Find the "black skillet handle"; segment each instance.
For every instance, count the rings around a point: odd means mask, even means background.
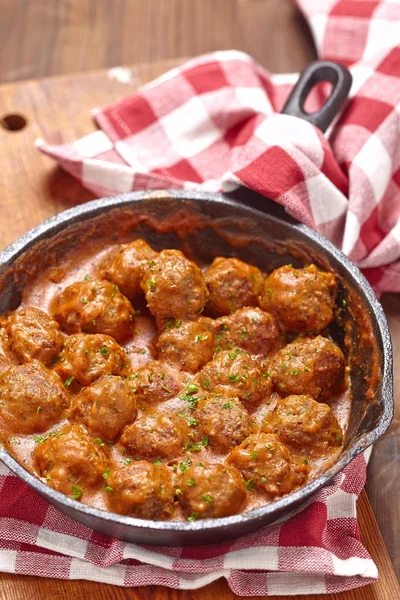
[[[301,118],[316,126],[323,132],[325,132],[342,107],[348,95],[352,82],[352,77],[348,69],[339,63],[328,61],[315,61],[305,68],[290,95],[281,113]],[[321,109],[311,114],[304,111],[304,104],[307,97],[312,88],[321,81],[328,81],[333,85],[331,94],[324,104]]]

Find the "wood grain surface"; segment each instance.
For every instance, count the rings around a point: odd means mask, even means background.
[[[303,18],[290,0],[2,0],[0,4],[0,37],[2,41],[0,56],[0,81],[11,81],[84,71],[124,64],[138,63],[190,56],[219,49],[237,48],[250,54],[267,67],[278,72],[301,70],[315,56],[311,37]]]

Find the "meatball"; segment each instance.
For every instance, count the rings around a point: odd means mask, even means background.
[[[228,464],[235,466],[246,481],[246,485],[249,490],[255,489],[262,492],[270,500],[292,492],[303,484],[310,468],[302,460],[297,458],[285,445],[281,443],[276,435],[260,433],[249,436],[243,443],[232,450],[227,459]]]
[[[211,447],[218,451],[229,451],[235,446],[241,443],[253,430],[253,424],[252,419],[242,403],[236,398],[218,394],[208,394],[205,398],[200,399],[196,404],[194,413],[202,432],[209,440]]]
[[[123,244],[120,248],[118,253],[106,259],[101,268],[103,277],[108,280],[117,285],[122,293],[131,300],[138,294],[142,292],[140,284],[145,264],[152,266],[152,262],[158,254],[142,239],[138,239],[128,244]]]
[[[112,470],[106,479],[109,505],[114,512],[143,519],[156,520],[162,520],[170,518],[173,510],[173,489],[171,479],[171,474],[168,468],[162,465],[156,466],[146,461],[142,460],[118,467]]]
[[[54,370],[58,373],[63,380],[69,380],[76,379],[80,384],[88,386],[101,376],[109,374],[112,375],[122,375],[125,365],[125,354],[122,348],[117,344],[113,338],[107,335],[99,334],[85,334],[81,333],[70,336],[63,349],[60,354],[60,361],[56,366]]]
[[[272,383],[269,377],[269,372],[265,370],[261,364],[251,359],[246,352],[237,349],[234,351],[223,351],[217,354],[212,361],[207,364],[198,374],[194,379],[194,384],[207,391],[211,391],[229,393],[248,403],[252,403],[256,404],[269,397],[272,391]]]
[[[281,442],[302,454],[318,456],[323,454],[333,447],[341,447],[343,438],[342,431],[335,416],[328,405],[314,400],[308,395],[293,395],[280,400],[270,418],[263,424],[262,431],[269,433],[277,433]]]
[[[232,315],[219,318],[214,321],[215,339],[216,351],[236,349],[238,347],[253,355],[257,355],[267,357],[277,352],[282,346],[281,335],[275,319],[272,315],[263,311],[256,307],[246,307],[238,310]]]
[[[129,454],[137,458],[154,458],[169,459],[183,454],[185,444],[191,439],[188,436],[190,432],[189,427],[185,419],[176,414],[156,413],[144,413],[136,422],[126,428],[121,438],[122,445],[127,448]]]
[[[229,516],[241,512],[246,498],[246,487],[241,476],[234,468],[220,464],[200,464],[188,468],[186,472],[181,475],[178,498],[184,512],[192,522],[200,518],[216,518]]]
[[[214,351],[214,335],[212,329],[212,320],[202,317],[194,321],[168,321],[166,328],[159,337],[157,344],[157,349],[161,358],[172,364],[181,370],[195,373],[208,362],[212,359]]]
[[[210,294],[207,305],[207,309],[212,316],[217,316],[228,315],[241,308],[247,306],[258,306],[258,297],[261,292],[263,286],[264,278],[260,270],[256,267],[248,264],[236,258],[229,258],[217,257],[207,269],[205,273],[205,280]]]
[[[321,336],[314,338],[299,338],[281,350],[274,359],[271,370],[271,377],[277,389],[285,395],[296,394],[296,395],[307,394],[317,399],[321,394],[326,397],[330,395],[335,385],[344,375],[345,360],[342,352],[338,346],[328,339]]]
[[[34,362],[29,364],[13,366],[0,376],[0,416],[7,428],[16,433],[28,434],[45,431],[63,418],[66,409],[69,403],[69,399],[61,379],[54,373],[46,368],[39,362]]]
[[[113,442],[118,438],[125,426],[136,420],[137,412],[134,392],[129,381],[117,376],[106,375],[99,378],[91,385],[81,390],[73,400],[70,418],[80,422],[89,430],[91,436],[107,442]]]
[[[181,388],[179,384],[171,373],[169,367],[161,361],[153,361],[138,370],[136,373],[129,375],[128,379],[130,380],[134,390],[136,399],[138,406],[148,403],[153,404],[167,400],[177,395]]]
[[[157,317],[157,322],[160,326],[166,319],[189,319],[197,317],[203,310],[208,296],[207,288],[201,271],[197,265],[188,259],[178,250],[162,250],[153,262],[154,264],[146,266],[142,280],[141,285],[146,297],[148,306],[152,314]]]
[[[100,333],[109,335],[119,342],[123,341],[133,333],[133,326],[134,310],[128,299],[119,292],[118,286],[107,281],[91,280],[77,282],[69,286],[55,298],[54,303],[55,318],[64,330],[70,334],[83,332],[95,334]]]
[[[63,337],[59,330],[59,324],[43,311],[37,308],[29,307],[14,313],[10,316],[9,323],[7,330],[10,340],[10,346],[21,362],[30,362],[37,359],[47,366],[51,364],[58,354],[64,342]]]
[[[331,273],[319,271],[314,264],[301,269],[296,269],[286,265],[275,270],[266,278],[260,300],[260,307],[276,316],[284,332],[294,333],[318,332],[325,328],[333,319],[333,309],[335,300],[336,284],[335,276]]]
[[[104,449],[90,438],[82,428],[76,425],[72,425],[58,432],[54,436],[45,438],[42,442],[37,444],[33,453],[34,466],[39,476],[46,479],[47,484],[63,493],[78,499],[92,488],[98,486],[104,481],[102,475],[107,470],[107,458]]]

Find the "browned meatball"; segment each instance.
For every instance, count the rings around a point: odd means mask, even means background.
[[[157,466],[143,460],[120,466],[110,472],[106,480],[107,486],[106,490],[110,507],[114,512],[143,519],[158,520],[168,519],[171,515],[173,508],[173,491],[170,470],[163,465]]]
[[[99,334],[85,334],[81,333],[70,336],[63,349],[60,355],[60,362],[56,365],[55,370],[64,381],[74,379],[83,385],[89,385],[103,375],[119,375],[123,373],[125,365],[125,354],[122,348],[117,344],[113,338],[107,335]]]
[[[167,364],[161,361],[153,361],[141,368],[136,372],[128,377],[134,389],[137,403],[139,407],[148,403],[153,404],[167,400],[177,395],[181,388],[181,386],[174,376]]]
[[[12,432],[31,434],[29,433],[41,432],[46,430],[63,418],[65,410],[70,402],[68,396],[61,380],[56,374],[46,368],[38,362],[28,364],[13,366],[0,376],[0,413],[1,419]]]
[[[136,420],[137,412],[134,392],[129,381],[117,376],[106,375],[101,377],[88,387],[82,389],[78,395],[74,398],[71,411],[71,418],[80,422],[88,429],[92,437],[99,438],[105,442],[113,442],[121,433],[124,427]]]
[[[256,404],[269,397],[272,391],[272,383],[267,372],[260,363],[252,360],[246,352],[237,349],[234,351],[224,351],[217,354],[212,361],[207,364],[198,374],[194,379],[194,384],[207,391],[211,391],[229,393],[248,403],[252,403]]]
[[[262,431],[269,433],[278,433],[280,441],[304,455],[321,455],[327,452],[332,447],[340,447],[342,443],[342,431],[335,416],[328,405],[314,400],[308,395],[292,395],[279,401],[274,411],[268,420],[263,423]]]
[[[207,288],[201,271],[197,265],[188,259],[178,250],[162,250],[150,266],[146,266],[142,280],[141,286],[146,296],[148,306],[152,314],[156,316],[159,326],[164,320],[173,319],[188,319],[195,318],[203,310],[208,294]]]
[[[129,454],[133,456],[137,459],[142,458],[153,458],[171,459],[182,454],[186,443],[192,439],[187,436],[190,432],[189,427],[185,419],[174,413],[169,414],[151,412],[153,413],[145,413],[134,423],[126,428],[121,438],[122,445],[127,448]]]
[[[10,346],[21,362],[30,362],[37,359],[47,366],[53,362],[64,342],[63,337],[59,331],[59,324],[43,311],[37,308],[29,307],[21,310],[11,315],[7,331],[10,339]]]
[[[107,281],[92,280],[77,282],[69,286],[55,298],[54,303],[55,318],[67,333],[78,333],[83,331],[87,333],[100,333],[109,335],[119,342],[124,340],[133,333],[133,326],[134,310],[128,299],[119,292],[118,286]]]
[[[284,331],[294,333],[313,332],[317,333],[326,327],[333,319],[333,308],[335,300],[336,284],[335,276],[331,273],[319,271],[314,264],[301,269],[296,269],[287,265],[277,269],[271,273],[265,281],[260,300],[261,308],[275,315]]]
[[[261,310],[257,307],[246,307],[238,310],[232,315],[219,318],[214,321],[215,339],[215,345],[217,351],[234,349],[238,347],[246,351],[251,355],[256,355],[267,357],[277,352],[282,346],[281,335],[275,319],[272,315]]]
[[[228,463],[236,467],[246,481],[246,485],[249,490],[255,489],[264,493],[269,500],[292,492],[303,484],[310,468],[302,460],[297,458],[285,445],[281,443],[276,435],[260,433],[249,436],[243,443],[232,450],[227,459]]]
[[[214,351],[214,335],[212,329],[212,320],[202,317],[194,321],[184,321],[180,320],[168,322],[166,327],[159,337],[157,344],[157,348],[160,358],[172,364],[181,370],[195,373],[203,366],[212,359]]]
[[[238,399],[222,394],[223,395],[210,393],[196,403],[194,415],[198,421],[200,429],[204,435],[209,440],[211,447],[218,451],[229,451],[235,446],[239,444],[249,435],[253,432],[253,421],[249,414],[243,405]]]
[[[217,316],[228,315],[240,308],[247,306],[258,306],[258,297],[263,287],[264,277],[259,269],[236,258],[229,258],[217,257],[207,269],[205,273],[205,279],[210,294],[207,305],[207,309],[212,316]]]
[[[152,266],[152,262],[158,254],[142,239],[138,239],[130,243],[121,245],[118,253],[107,258],[101,269],[103,277],[108,280],[117,285],[122,293],[131,300],[138,294],[142,292],[140,284],[145,264]]]
[[[271,377],[277,389],[285,395],[296,394],[296,395],[307,394],[316,399],[321,395],[329,396],[337,382],[343,377],[345,362],[343,354],[339,347],[328,339],[321,336],[314,338],[299,338],[281,350],[274,359],[271,370]]]
[[[246,487],[242,478],[238,472],[231,467],[220,464],[200,464],[192,466],[180,477],[178,498],[184,512],[191,522],[202,518],[216,518],[229,516],[241,512],[246,498]]]
[[[80,498],[103,482],[102,474],[106,472],[107,466],[107,458],[103,448],[88,436],[82,427],[72,425],[61,430],[52,437],[48,437],[36,446],[33,455],[34,466],[39,476],[46,479],[46,483],[55,489],[67,495],[71,495],[76,499]]]

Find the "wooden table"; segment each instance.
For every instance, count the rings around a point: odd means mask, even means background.
[[[15,0],[4,0],[0,30],[9,41],[0,56],[2,78],[9,80],[109,65],[134,59],[152,59],[152,63],[127,71],[129,83],[121,83],[108,70],[0,86],[0,120],[7,114],[20,113],[28,122],[20,131],[8,131],[0,127],[0,141],[3,154],[0,173],[1,197],[0,246],[3,247],[25,231],[49,216],[78,203],[91,199],[92,195],[34,149],[33,142],[38,136],[54,143],[71,141],[93,130],[89,114],[91,108],[112,102],[175,65],[177,60],[153,61],[161,57],[190,55],[214,49],[235,47],[251,53],[266,66],[276,71],[291,71],[300,69],[315,56],[311,40],[302,20],[288,0],[118,0],[112,3],[118,10],[110,16],[110,1],[60,0],[56,3]],[[396,568],[400,570],[400,549],[399,538],[400,512],[398,500],[400,412],[397,407],[396,419],[388,434],[376,445],[370,467],[370,478],[367,489],[375,514]],[[90,595],[96,598],[144,598],[155,593],[153,589],[125,590],[88,582],[62,582],[0,574],[0,600],[32,598],[48,599],[83,598]],[[340,596],[341,600],[400,599],[395,575],[364,491],[359,502],[361,537],[377,564],[382,578],[379,583]],[[400,299],[393,294],[383,300],[393,335],[395,355],[400,357]],[[182,598],[232,597],[225,583],[220,581],[196,593],[177,593]],[[47,23],[39,47],[32,37],[43,23]],[[177,596],[172,590],[158,590],[158,596]],[[18,118],[6,121],[12,127],[19,125]],[[88,23],[93,35],[88,35]]]

